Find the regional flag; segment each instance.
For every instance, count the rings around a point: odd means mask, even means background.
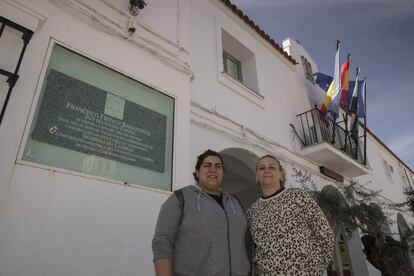
[[[358,89],[360,98],[359,96],[358,99],[358,118],[360,119],[365,118],[364,105],[364,96],[365,92],[364,90],[365,84],[364,86],[365,81],[363,80],[359,80],[358,83]],[[349,81],[349,91],[353,91],[355,86],[355,81]],[[348,95],[348,103],[350,103],[352,98],[352,94],[350,92]],[[350,109],[348,108],[350,107],[346,107],[346,110]]]
[[[359,138],[358,137],[358,109],[359,105],[358,101],[359,97],[359,80],[358,82],[359,74],[359,69],[357,66],[357,70],[355,84],[353,91],[352,97],[349,105],[349,109],[348,110],[351,116],[351,119],[349,120],[349,124],[348,128],[351,132],[351,136],[355,139]]]
[[[329,87],[326,95],[323,101],[321,108],[321,112],[325,113],[325,116],[330,120],[335,122],[339,115],[339,102],[340,98],[341,86],[340,87],[341,82],[339,66],[339,47],[341,42],[337,41],[337,48],[336,52],[335,59],[334,78]]]

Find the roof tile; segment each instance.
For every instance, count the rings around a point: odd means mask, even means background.
[[[286,53],[271,37],[267,34],[252,20],[239,9],[238,10],[237,6],[232,3],[228,0],[220,0],[223,4],[229,8],[235,14],[247,24],[271,45],[286,58],[288,59],[288,61],[295,65],[298,64],[295,59]]]

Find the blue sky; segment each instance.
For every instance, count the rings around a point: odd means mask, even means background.
[[[267,33],[281,45],[284,38],[291,37],[299,41],[311,55],[319,67],[319,71],[329,75],[333,75],[335,48],[335,40],[341,40],[341,64],[347,53],[351,54],[350,80],[354,79],[356,66],[360,67],[362,76],[367,77],[367,125],[382,141],[408,165],[414,170],[414,12],[414,0],[231,0],[236,5]]]

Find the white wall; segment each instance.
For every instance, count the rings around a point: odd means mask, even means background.
[[[289,123],[296,123],[296,115],[304,111],[307,107],[304,91],[296,80],[295,67],[275,49],[235,15],[219,1],[191,1],[191,25],[196,26],[191,29],[191,65],[197,73],[194,81],[191,85],[192,92],[191,97],[192,101],[199,103],[208,108],[213,108],[219,113],[270,138],[275,139],[283,145],[290,145],[291,141]],[[255,96],[240,85],[235,84],[223,76],[221,29],[229,33],[252,52],[255,54],[258,84],[258,91],[263,98]]]
[[[393,238],[399,240],[398,229],[396,221],[398,212],[400,212],[409,223],[413,223],[414,221],[413,215],[407,208],[405,212],[387,208],[386,206],[395,203],[402,203],[407,200],[404,191],[407,187],[403,179],[403,171],[404,167],[408,175],[411,174],[410,169],[403,164],[394,156],[380,143],[373,137],[369,134],[367,142],[367,154],[368,160],[371,170],[370,174],[353,179],[361,184],[369,191],[381,191],[379,199],[380,206],[383,202],[383,210],[390,220],[389,225]],[[383,161],[384,160],[394,168],[390,178],[386,173]]]
[[[126,30],[126,17],[117,10],[109,7],[101,1],[87,2],[98,12],[106,16],[96,17],[118,30],[118,34],[107,33],[71,7],[80,7],[90,12],[80,1],[19,0],[0,2],[1,16],[20,19],[24,22],[39,22],[39,27],[32,23],[35,33],[28,47],[19,73],[20,77],[11,97],[0,131],[0,275],[153,275],[151,243],[153,231],[160,206],[169,193],[133,185],[123,185],[118,182],[75,173],[52,167],[42,168],[35,164],[28,164],[20,161],[19,152],[22,148],[36,103],[35,99],[43,81],[42,71],[47,65],[47,52],[53,40],[79,53],[175,98],[175,118],[173,187],[180,187],[187,182],[191,171],[188,147],[189,141],[190,69],[185,66],[188,44],[188,5],[179,6],[186,1],[153,1],[138,15],[137,20],[147,26],[148,30],[138,26],[135,36],[129,41],[122,37]],[[157,51],[176,63],[172,65],[150,51]],[[18,46],[18,39],[12,44],[0,50],[6,52]],[[126,10],[129,1],[119,1],[116,7]],[[174,46],[171,41],[179,44],[183,49]],[[117,22],[121,27],[116,28],[112,22]]]

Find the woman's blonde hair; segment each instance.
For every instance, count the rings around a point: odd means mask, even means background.
[[[280,162],[277,158],[272,155],[268,155],[270,154],[266,155],[265,155],[259,158],[256,164],[256,174],[257,176],[257,171],[259,162],[263,159],[266,158],[270,158],[274,160],[275,160],[279,167],[279,169],[281,173],[280,188],[284,188],[285,187],[286,177],[286,172],[284,168],[282,166]],[[257,179],[257,184],[259,184],[259,182]]]

